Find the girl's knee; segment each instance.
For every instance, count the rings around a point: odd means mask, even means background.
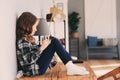
[[[57,38],[55,36],[52,40],[52,42],[59,42],[61,41]]]

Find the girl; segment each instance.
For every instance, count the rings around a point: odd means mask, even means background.
[[[52,58],[53,58],[55,51],[60,58],[66,67],[67,69],[67,75],[86,75],[90,73],[85,69],[85,68],[81,66],[82,67],[73,64],[72,61],[72,60],[69,54],[64,48],[60,41],[56,38],[48,39],[43,40],[42,45],[39,47],[35,42],[35,38],[34,40],[33,36],[37,30],[36,28],[39,22],[39,19],[36,18],[36,16],[29,12],[23,12],[21,16],[19,17],[17,21],[16,40],[17,53],[18,65],[18,72],[20,72],[23,74],[16,77],[27,76],[41,75],[44,74],[49,66],[50,63]]]

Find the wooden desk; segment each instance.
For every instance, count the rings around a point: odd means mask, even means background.
[[[52,70],[48,69],[48,71],[43,75],[32,77],[23,77],[18,80],[97,80],[97,78],[95,74],[91,68],[90,67],[89,63],[87,62],[82,63],[84,64],[76,64],[79,65],[87,67],[85,68],[91,73],[89,75],[83,76],[67,76],[67,74],[65,66],[64,67],[63,63],[59,63],[61,62],[57,63],[57,64]]]

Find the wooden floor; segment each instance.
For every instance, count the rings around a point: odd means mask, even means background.
[[[79,64],[77,65],[84,66],[85,66],[90,73],[89,75],[83,76],[67,76],[67,74],[65,66],[61,63],[57,63],[57,65],[52,69],[50,70],[49,68],[47,71],[44,75],[32,77],[23,77],[18,80],[97,80],[97,77],[96,76],[90,67],[89,63],[85,62],[83,64]]]

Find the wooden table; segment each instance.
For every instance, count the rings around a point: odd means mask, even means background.
[[[59,62],[58,62],[56,66],[50,70],[49,68],[46,73],[43,75],[32,77],[23,77],[18,80],[97,80],[97,78],[95,74],[91,68],[90,67],[89,63],[87,62],[82,63],[84,64],[76,64],[79,65],[87,67],[85,68],[91,73],[89,75],[83,76],[67,76],[66,68],[63,63]]]

